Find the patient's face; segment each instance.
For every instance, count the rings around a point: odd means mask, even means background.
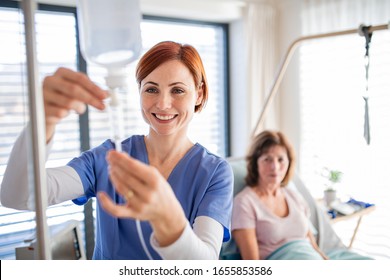
[[[289,164],[289,161],[286,148],[282,146],[277,145],[270,147],[268,151],[267,151],[258,158],[258,164],[259,180],[261,185],[280,184],[284,178],[287,172]]]

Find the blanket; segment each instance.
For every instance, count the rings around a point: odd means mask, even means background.
[[[289,242],[283,245],[277,249],[267,257],[267,260],[322,260],[321,256],[312,246],[309,241],[305,240],[297,240],[295,241]],[[350,250],[344,249],[334,249],[325,253],[332,260],[369,260],[373,258],[371,258],[358,254]]]
[[[324,259],[321,256],[312,246],[307,240],[295,240],[297,241],[292,241],[285,244],[280,247],[270,254],[267,258],[267,260],[320,260]]]

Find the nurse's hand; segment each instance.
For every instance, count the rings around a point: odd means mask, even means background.
[[[98,196],[102,207],[113,216],[124,218],[131,218],[150,221],[155,237],[160,246],[166,246],[177,240],[183,232],[187,222],[184,212],[170,185],[155,167],[147,165],[137,160],[130,157],[129,155],[112,150],[108,153],[107,158],[109,165],[109,172],[110,178],[117,192],[127,199],[126,204],[118,205],[113,202],[106,193],[99,193]]]
[[[90,105],[101,110],[105,108],[103,101],[108,96],[107,92],[103,90],[91,81],[85,73],[78,72],[65,68],[59,68],[54,74],[45,78],[43,82],[43,93],[45,114],[46,132],[46,142],[48,142],[53,136],[56,124],[73,110],[80,114],[84,113],[86,109],[86,104]]]

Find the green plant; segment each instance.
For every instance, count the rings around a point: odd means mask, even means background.
[[[324,171],[325,171],[323,176],[326,178],[328,182],[325,183],[326,189],[324,190],[329,191],[334,191],[335,189],[335,185],[340,182],[342,178],[343,172],[336,170],[325,168],[324,167]]]

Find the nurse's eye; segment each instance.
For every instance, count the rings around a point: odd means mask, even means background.
[[[148,87],[150,88],[146,88],[145,91],[147,93],[158,93],[158,92],[157,88],[153,87]]]
[[[185,91],[183,89],[179,88],[172,88],[171,92],[177,94],[183,94]]]

